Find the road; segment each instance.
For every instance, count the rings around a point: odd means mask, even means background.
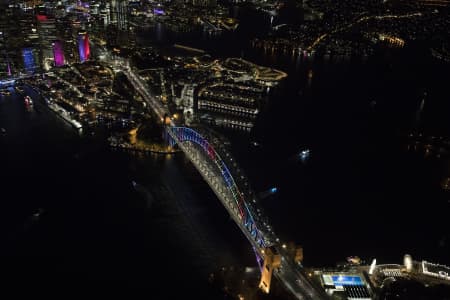
[[[171,122],[167,125],[175,126],[174,121],[170,118],[170,114],[166,106],[155,96],[151,92],[148,85],[130,66],[129,61],[123,58],[116,58],[112,59],[110,53],[107,57],[107,61],[114,66],[115,70],[123,72],[127,77],[132,85],[142,98],[150,109],[163,121],[165,116],[169,116]]]

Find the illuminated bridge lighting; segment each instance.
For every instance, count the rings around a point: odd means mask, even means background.
[[[216,149],[220,149],[228,161],[233,161],[226,149],[213,138],[210,142],[198,132],[191,128],[175,126],[171,119],[165,127],[167,133],[168,143],[172,146],[177,145],[192,163],[206,182],[211,188],[250,243],[255,251],[258,264],[263,273],[261,279],[267,274],[272,275],[265,271],[269,269],[272,271],[279,266],[272,265],[272,268],[262,267],[262,263],[266,261],[267,255],[271,254],[265,250],[274,249],[281,255],[281,260],[276,260],[281,264],[279,268],[284,271],[273,273],[284,285],[294,298],[300,300],[317,300],[328,299],[324,291],[310,282],[304,273],[302,265],[290,262],[290,254],[278,244],[280,240],[266,222],[261,209],[256,206],[255,198],[252,193],[245,194],[241,192],[231,173],[229,168],[234,167],[233,171],[239,173],[234,162],[227,166]],[[141,82],[142,79],[131,70],[127,61],[114,59],[114,64],[118,70],[122,70],[127,76],[132,84],[141,95],[147,105],[151,107],[156,115],[163,120],[169,113],[151,93],[146,85]],[[247,191],[247,183],[243,181]]]
[[[169,141],[170,145],[174,145],[178,143],[191,142],[198,145],[217,168],[220,173],[219,173],[223,180],[233,199],[234,205],[233,209],[238,212],[238,217],[241,223],[253,239],[260,249],[266,246],[264,235],[258,228],[257,224],[250,208],[247,204],[243,195],[240,191],[231,173],[226,165],[214,148],[205,138],[193,129],[184,127],[168,127],[168,132],[170,137]]]

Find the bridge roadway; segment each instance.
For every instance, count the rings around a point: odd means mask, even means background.
[[[130,66],[128,60],[121,58],[116,58],[112,59],[108,59],[108,62],[114,65],[116,69],[122,71],[126,75],[130,82],[145,102],[162,121],[165,116],[170,116],[168,109],[155,97],[157,96],[152,95],[146,83],[141,79],[139,75],[134,72]],[[172,119],[170,119],[170,125],[173,126],[175,125]]]
[[[264,248],[273,244],[281,256],[281,262],[280,267],[272,273],[283,283],[286,288],[296,299],[307,300],[319,300],[328,298],[322,289],[314,285],[308,278],[300,264],[295,263],[285,250],[276,243],[278,240],[274,234],[265,232],[258,229],[265,227],[261,224],[256,224],[256,235],[261,235],[259,239],[254,237],[254,231],[248,229],[242,217],[242,213],[235,204],[236,196],[232,194],[234,192],[226,182],[220,169],[210,158],[203,154],[200,148],[192,142],[180,141],[172,129],[176,128],[172,120],[170,120],[170,125],[167,129],[168,133],[197,169],[201,175],[208,184],[225,207],[230,215],[249,241],[259,257],[264,257],[263,252]],[[132,84],[150,108],[163,120],[165,115],[169,115],[167,108],[151,94],[142,79],[129,67],[129,62],[123,60],[119,61],[115,60],[115,66],[126,74]],[[250,205],[244,203],[246,208],[250,211],[254,213]],[[250,227],[254,229],[250,223]]]

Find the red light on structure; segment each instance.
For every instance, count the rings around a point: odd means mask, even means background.
[[[88,60],[90,57],[90,47],[88,34],[86,32],[84,39],[84,48],[86,60]]]
[[[36,16],[37,20],[41,22],[43,21],[47,21],[48,19],[49,18],[45,15],[37,14]]]

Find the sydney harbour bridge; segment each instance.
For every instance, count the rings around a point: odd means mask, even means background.
[[[251,244],[255,253],[261,272],[261,280],[259,286],[264,292],[269,293],[272,275],[278,278],[296,299],[327,299],[326,295],[320,287],[315,285],[308,277],[301,264],[302,254],[302,249],[291,245],[281,244],[258,204],[258,199],[248,186],[243,186],[247,182],[244,175],[240,174],[233,166],[233,159],[229,152],[220,144],[220,140],[200,130],[186,127],[166,126],[169,142],[172,146],[177,145],[182,150],[214,192],[232,218]]]
[[[153,95],[142,79],[131,67],[127,60],[117,58],[111,61],[117,70],[122,71],[128,78],[136,90],[155,115],[161,119],[165,126],[168,142],[173,146],[177,145],[192,163],[214,192],[232,218],[250,243],[255,253],[261,272],[261,278],[259,286],[264,292],[269,293],[272,277],[275,276],[296,299],[314,300],[327,299],[327,295],[321,287],[310,280],[301,264],[303,254],[301,248],[281,243],[258,204],[258,200],[255,194],[248,185],[244,175],[239,173],[237,165],[232,156],[220,140],[206,131],[187,127],[178,127],[168,116],[167,108]]]

